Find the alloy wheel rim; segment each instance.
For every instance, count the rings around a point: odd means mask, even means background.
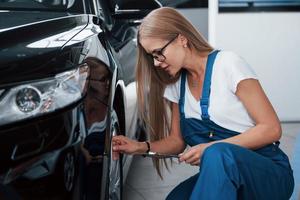
[[[121,199],[120,195],[121,191],[121,180],[120,175],[121,177],[120,168],[120,164],[119,160],[114,161],[111,157],[110,159],[110,163],[109,180],[110,178],[109,187],[109,199],[112,200],[119,200]],[[113,136],[117,135],[117,127],[113,126],[112,134]],[[112,148],[111,150],[111,156],[112,154]]]
[[[75,172],[74,157],[72,153],[70,152],[69,151],[66,155],[65,159],[64,168],[64,180],[65,188],[69,193],[72,190],[74,181]]]

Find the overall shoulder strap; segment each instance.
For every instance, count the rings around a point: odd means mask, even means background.
[[[185,88],[186,76],[186,72],[184,69],[181,74],[180,92],[180,96],[179,103],[180,114],[184,117],[185,117],[184,111],[185,95]]]
[[[210,94],[211,78],[212,77],[213,65],[216,57],[219,51],[220,50],[216,50],[214,51],[208,55],[207,63],[206,65],[204,82],[203,86],[202,95],[200,102],[201,112],[202,110],[202,114],[201,116],[202,120],[209,120],[210,117],[209,116],[208,111]]]

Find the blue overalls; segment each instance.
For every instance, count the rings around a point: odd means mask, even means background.
[[[181,183],[168,195],[167,200],[233,200],[237,199],[262,200],[288,200],[292,193],[294,185],[293,175],[288,158],[281,150],[278,142],[253,151],[234,144],[220,142],[212,145],[205,150],[202,156],[200,164],[200,172]],[[184,108],[186,72],[182,72],[179,104],[180,116],[180,126],[182,135],[186,143],[191,146],[231,137],[241,133],[226,129],[216,124],[211,120],[208,112],[212,71],[214,61],[218,53],[218,49],[209,54],[207,62],[204,82],[200,106],[202,113],[201,120],[190,118],[185,118]]]

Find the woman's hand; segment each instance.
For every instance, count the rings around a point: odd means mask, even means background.
[[[113,160],[117,160],[119,157],[119,155],[120,153],[133,154],[138,152],[140,148],[140,142],[133,140],[130,139],[124,136],[120,135],[118,136],[114,136],[112,139],[112,140]]]
[[[204,144],[199,144],[192,147],[185,152],[181,153],[179,156],[179,160],[180,162],[184,162],[191,165],[199,166],[202,155],[205,149],[213,143],[202,143]]]

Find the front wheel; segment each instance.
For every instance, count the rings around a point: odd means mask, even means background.
[[[122,156],[121,154],[119,159],[114,161],[112,158],[112,143],[110,146],[109,166],[109,183],[108,188],[109,186],[108,192],[109,200],[122,200],[123,178],[123,171]],[[121,134],[117,115],[115,111],[113,111],[111,119],[111,136],[115,136]]]

